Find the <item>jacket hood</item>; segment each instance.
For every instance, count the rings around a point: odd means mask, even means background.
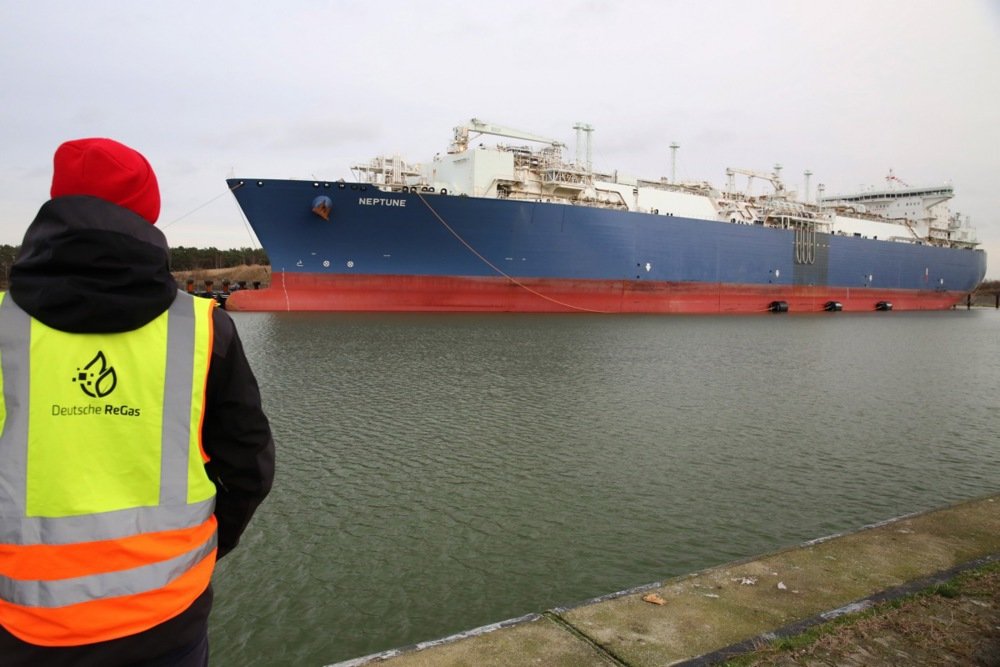
[[[10,274],[10,296],[28,314],[55,329],[75,333],[105,333],[129,331],[147,324],[168,308],[177,294],[177,286],[169,270],[169,247],[163,233],[140,216],[125,208],[92,196],[63,196],[46,202],[28,228]]]

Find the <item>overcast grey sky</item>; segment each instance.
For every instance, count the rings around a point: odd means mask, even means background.
[[[16,244],[48,194],[53,151],[64,139],[108,135],[144,152],[158,174],[164,204],[159,224],[172,245],[230,248],[257,245],[223,180],[228,177],[350,178],[350,165],[387,152],[422,162],[447,147],[454,126],[474,117],[563,140],[573,147],[577,120],[593,125],[594,165],[649,178],[670,174],[669,143],[679,142],[678,176],[723,185],[726,166],[768,171],[778,162],[789,185],[800,186],[806,169],[831,193],[884,184],[889,169],[911,185],[954,183],[953,209],[969,215],[992,259],[987,277],[1000,277],[1000,0],[649,0],[509,0],[505,2],[302,0],[276,2],[7,0],[0,5],[0,86],[0,243]]]

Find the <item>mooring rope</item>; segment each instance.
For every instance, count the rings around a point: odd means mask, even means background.
[[[156,225],[162,230],[167,228],[180,221],[228,194],[243,186],[245,182],[241,181],[236,184],[180,216],[168,222]],[[251,247],[261,247],[259,243],[255,238],[248,220],[243,212],[242,207],[238,206],[245,231],[246,231]]]
[[[447,230],[464,246],[479,259],[497,273],[528,292],[552,303],[571,309],[586,312],[601,314],[609,314],[614,311],[598,310],[592,309],[567,303],[546,295],[532,288],[510,275],[494,264],[481,254],[449,225],[431,205],[421,193],[416,192],[417,196],[439,222]]]
[[[497,266],[479,252],[449,225],[420,192],[414,192],[439,223],[476,257],[498,274],[522,289],[542,299],[566,308],[579,311],[600,314],[609,314],[614,311],[592,309],[568,303],[542,293],[530,287]],[[244,185],[242,180],[223,192],[176,218],[160,226],[161,230],[169,227]],[[242,208],[238,206],[245,227],[252,244],[254,240],[251,226]],[[282,281],[282,289],[285,294],[286,308],[290,308],[286,287]]]

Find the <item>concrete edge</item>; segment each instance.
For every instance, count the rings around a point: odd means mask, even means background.
[[[487,634],[495,631],[529,622],[543,619],[543,613],[530,613],[525,615],[505,620],[452,634],[441,638],[416,643],[331,664],[325,667],[360,667],[375,662],[382,661],[408,653],[412,653],[450,643]]]
[[[843,531],[823,536],[773,550],[709,566],[695,571],[672,576],[662,580],[645,584],[587,599],[567,605],[554,607],[547,611],[557,614],[583,607],[635,594],[662,587],[672,583],[678,583],[690,578],[694,578],[706,572],[719,568],[727,568],[749,563],[773,556],[821,544],[829,541],[875,529],[897,522],[985,500],[997,495],[992,493],[917,512],[909,513],[863,525],[856,529]]]
[[[989,500],[998,497],[996,493],[989,493],[925,510],[909,513],[863,525],[855,530],[846,530],[773,550],[710,566],[694,571],[573,603],[489,624],[443,637],[330,664],[324,667],[360,667],[462,640],[485,635],[507,628],[548,618],[576,635],[578,640],[598,649],[617,664],[620,660],[562,616],[565,612],[624,597],[694,578],[716,569],[733,567],[820,544],[836,539],[877,529],[898,522]],[[901,597],[945,581],[962,572],[1000,560],[1000,554],[992,554],[872,595],[778,629],[696,657],[678,662],[673,665],[684,667],[705,667],[753,650],[755,644],[793,635],[842,615],[866,609],[876,603]]]

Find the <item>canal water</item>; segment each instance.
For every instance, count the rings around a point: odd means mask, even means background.
[[[605,594],[1000,489],[1000,313],[991,309],[949,312],[736,316],[662,316],[232,313],[264,396],[278,449],[276,485],[235,552],[219,563],[211,635],[213,665],[325,665]]]

